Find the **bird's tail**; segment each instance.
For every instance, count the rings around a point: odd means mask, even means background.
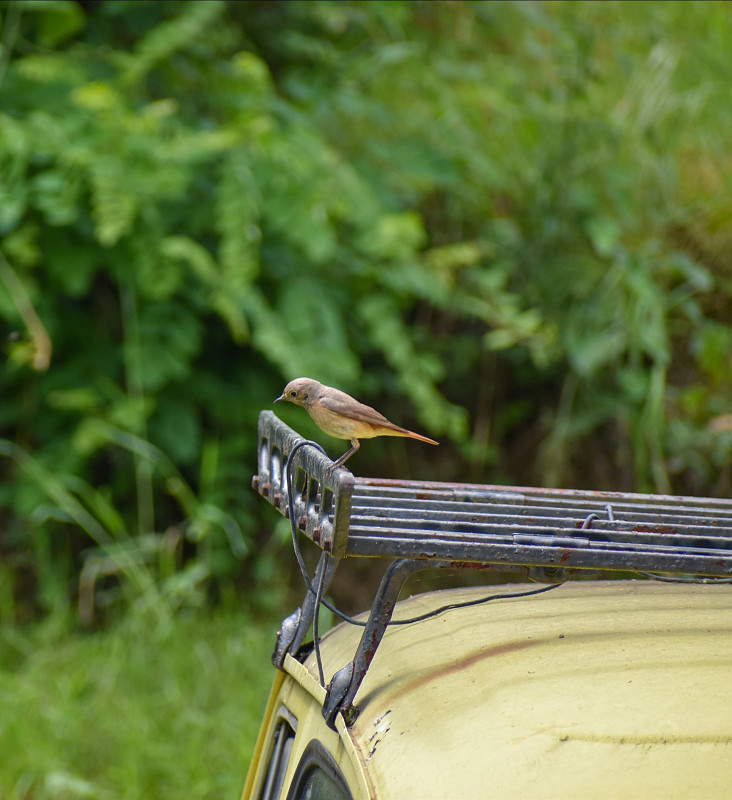
[[[440,443],[428,437],[416,433],[411,431],[406,431],[409,437],[425,443],[428,443],[433,445],[437,445]]]
[[[379,435],[386,435],[406,437],[412,438],[416,440],[438,446],[439,442],[422,435],[394,425],[394,428],[386,429],[382,429]]]

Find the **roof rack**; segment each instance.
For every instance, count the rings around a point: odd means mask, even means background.
[[[310,539],[335,557],[373,556],[494,564],[656,572],[732,577],[732,500],[658,495],[359,478],[335,464],[315,448],[305,446],[298,455],[294,485],[297,527]],[[259,471],[253,481],[254,488],[287,517],[287,480],[283,470],[293,445],[304,440],[269,411],[262,411],[259,420]]]
[[[356,658],[332,679],[324,714],[331,725],[338,710],[349,720],[355,717],[352,702],[368,663],[359,676],[359,657],[371,659],[390,617],[400,587],[412,571],[439,565],[529,568],[531,577],[549,581],[564,581],[572,570],[628,571],[673,577],[732,578],[732,500],[658,495],[359,478],[327,457],[281,421],[270,411],[260,412],[258,473],[253,480],[254,489],[288,517],[287,459],[297,447],[292,466],[294,525],[324,551],[315,577],[324,587],[334,571],[333,560],[348,557],[389,557],[397,560],[382,581]],[[312,592],[308,591],[303,607],[284,623],[273,659],[281,668],[286,652],[296,652],[304,636],[303,625],[311,624],[314,607]]]

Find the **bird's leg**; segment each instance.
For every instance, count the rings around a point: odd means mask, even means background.
[[[351,448],[336,461],[334,463],[335,466],[342,466],[351,456],[357,452],[360,446],[358,439],[354,438],[350,440],[351,442]]]

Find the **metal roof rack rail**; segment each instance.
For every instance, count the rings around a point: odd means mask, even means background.
[[[285,516],[289,516],[287,462],[290,453],[297,448],[292,464],[294,521],[297,528],[324,551],[314,579],[323,592],[332,576],[336,559],[347,557],[385,557],[396,559],[383,578],[354,661],[334,675],[323,712],[330,725],[340,710],[348,721],[354,719],[353,699],[389,620],[401,585],[416,570],[440,565],[526,568],[533,580],[564,581],[572,570],[649,573],[672,578],[732,579],[732,500],[659,495],[360,478],[335,463],[282,422],[270,411],[262,411],[259,418],[258,471],[252,486]],[[287,652],[295,653],[313,619],[315,603],[309,588],[304,605],[283,623],[273,661],[281,667]]]

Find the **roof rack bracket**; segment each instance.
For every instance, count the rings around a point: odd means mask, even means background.
[[[313,622],[316,611],[316,595],[307,588],[302,605],[298,608],[284,620],[278,632],[275,646],[272,656],[272,664],[282,671],[285,657],[289,653],[295,657],[301,647],[305,637]],[[323,592],[327,589],[334,575],[339,562],[328,553],[324,551],[321,555],[316,568],[313,582],[316,586],[323,580]],[[324,570],[326,575],[321,576]]]
[[[335,718],[340,711],[347,726],[353,725],[358,716],[358,710],[354,703],[356,694],[374,657],[392,616],[399,594],[406,580],[417,571],[433,568],[441,564],[429,561],[409,559],[397,559],[391,563],[383,577],[374,599],[368,619],[352,661],[335,673],[327,687],[327,693],[322,713],[327,725],[335,730]]]

